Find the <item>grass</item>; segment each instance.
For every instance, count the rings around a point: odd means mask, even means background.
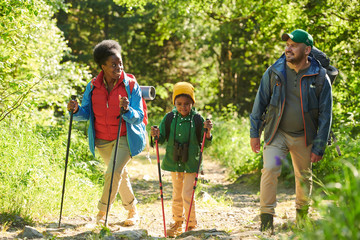
[[[320,187],[318,191],[326,194],[317,194],[314,200],[314,205],[319,211],[322,217],[320,220],[307,225],[304,232],[297,234],[306,239],[326,240],[329,239],[360,239],[360,208],[359,204],[360,200],[360,176],[359,174],[360,164],[359,160],[360,156],[360,140],[357,139],[344,148],[344,149],[349,151],[339,161],[342,165],[337,173],[330,176],[333,181],[325,183],[318,179],[316,182]]]
[[[249,121],[245,118],[226,118],[220,117],[214,119],[214,130],[212,131],[213,137],[213,145],[208,149],[207,153],[219,161],[230,170],[230,178],[236,178],[242,174],[251,172],[259,169],[262,161],[261,153],[257,154],[251,152],[249,136]]]
[[[63,181],[68,127],[68,121],[63,125],[43,127],[40,128],[25,119],[18,119],[14,118],[0,122],[0,141],[2,145],[0,152],[1,163],[0,168],[0,191],[1,195],[0,202],[1,225],[11,221],[15,216],[19,216],[30,224],[33,220],[42,221],[55,218],[59,215]],[[69,160],[63,211],[63,216],[72,216],[91,211],[96,205],[102,182],[98,180],[102,173],[96,160],[79,164],[81,156],[88,152],[87,147],[86,137],[74,129],[72,136],[71,149]]]

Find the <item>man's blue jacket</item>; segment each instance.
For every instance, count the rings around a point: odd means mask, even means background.
[[[324,154],[330,130],[332,118],[332,96],[330,80],[326,74],[320,74],[320,71],[326,71],[315,58],[308,57],[311,64],[308,70],[300,80],[301,87],[300,90],[301,105],[306,145],[313,144],[312,152],[320,156]],[[260,130],[265,119],[264,141],[266,145],[270,144],[278,129],[279,124],[281,120],[284,109],[286,98],[286,59],[284,53],[274,64],[267,69],[262,78],[254,103],[252,111],[250,115],[250,138],[256,138],[260,137]],[[317,85],[320,81],[322,84],[321,90],[319,94],[316,93]],[[321,81],[316,77],[321,77],[326,78]],[[264,113],[266,118],[262,119]]]

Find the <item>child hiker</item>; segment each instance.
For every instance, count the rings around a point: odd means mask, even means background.
[[[175,107],[171,112],[167,113],[161,122],[159,128],[151,127],[151,137],[158,136],[158,143],[163,143],[167,140],[166,153],[161,165],[162,169],[171,172],[173,187],[172,211],[174,223],[170,224],[170,228],[166,230],[169,237],[175,237],[183,232],[183,223],[186,223],[190,207],[194,183],[199,163],[199,157],[201,144],[206,127],[207,130],[206,135],[205,146],[211,145],[212,136],[211,134],[212,124],[211,120],[204,120],[196,111],[193,107],[195,103],[194,87],[190,83],[184,82],[178,82],[173,89],[173,103]],[[195,211],[195,198],[191,207],[191,212],[189,220],[188,230],[194,230],[197,226]],[[196,132],[197,128],[201,131]]]

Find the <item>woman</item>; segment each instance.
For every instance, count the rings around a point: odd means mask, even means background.
[[[95,146],[107,166],[105,174],[105,182],[103,192],[98,204],[99,211],[96,217],[97,223],[103,223],[105,218],[107,208],[115,148],[119,125],[119,119],[120,109],[122,109],[122,119],[120,137],[117,150],[117,155],[113,180],[112,190],[110,198],[110,206],[114,202],[117,193],[119,193],[124,207],[128,211],[128,216],[123,225],[130,226],[136,224],[139,219],[136,206],[137,202],[133,192],[126,168],[126,164],[130,161],[131,157],[140,153],[145,148],[145,135],[144,114],[140,88],[136,81],[134,76],[124,72],[121,54],[121,47],[116,41],[110,40],[104,40],[95,46],[93,53],[95,62],[98,64],[101,70],[97,77],[88,83],[80,107],[76,101],[70,101],[68,104],[68,110],[73,111],[75,120],[91,120],[88,131],[89,145],[91,151],[95,156]]]

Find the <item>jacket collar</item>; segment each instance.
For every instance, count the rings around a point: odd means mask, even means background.
[[[100,88],[104,83],[103,84],[104,78],[104,73],[102,70],[97,76],[95,81],[94,84],[95,87]],[[124,83],[126,87],[129,83],[129,80],[127,75],[123,70],[120,77],[120,79],[116,82],[115,86],[117,86],[119,83],[124,82]]]

